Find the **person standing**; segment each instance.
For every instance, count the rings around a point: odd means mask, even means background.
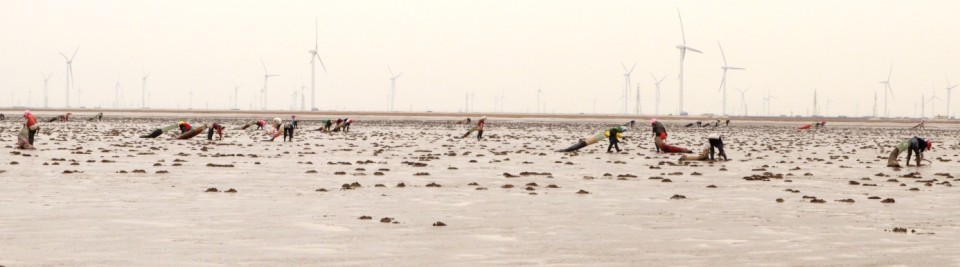
[[[477,132],[478,132],[477,136],[477,140],[480,141],[484,132],[484,129],[486,117],[484,116],[479,119],[476,128]]]
[[[651,121],[653,136],[656,149],[658,153],[662,151],[661,147],[664,141],[667,137],[667,133],[664,125],[658,121],[654,117]]]
[[[290,122],[285,122],[283,125],[283,138],[284,142],[291,141],[292,141],[294,134],[294,130],[296,127],[296,122],[294,121],[288,121]]]

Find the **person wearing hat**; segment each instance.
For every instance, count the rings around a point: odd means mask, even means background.
[[[651,121],[652,130],[656,149],[658,153],[662,151],[661,146],[663,142],[667,137],[667,133],[664,125],[658,121],[654,117]]]
[[[624,126],[620,126],[609,129],[607,133],[610,143],[608,147],[607,153],[611,153],[611,149],[615,148],[618,153],[622,151],[621,150],[618,144],[623,132],[626,132],[627,128]]]
[[[185,121],[179,121],[178,124],[179,129],[181,130],[181,134],[183,134],[191,130],[192,128],[192,126],[188,123]]]
[[[932,150],[932,142],[915,136],[904,140],[895,146],[888,159],[888,167],[899,167],[897,157],[905,151],[908,153],[906,165],[910,167],[910,161],[912,154],[916,154],[916,166],[922,166],[921,161],[923,158],[923,153],[927,150]]]

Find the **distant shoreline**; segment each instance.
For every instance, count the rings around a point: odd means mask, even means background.
[[[31,111],[41,117],[57,115],[70,112],[75,116],[91,116],[102,111],[106,117],[147,117],[151,118],[166,117],[200,118],[204,117],[239,118],[276,117],[286,118],[293,113],[303,120],[314,120],[327,118],[348,117],[371,119],[418,119],[437,120],[473,118],[484,116],[493,119],[524,120],[587,120],[618,121],[627,122],[635,119],[640,125],[653,118],[664,121],[675,122],[712,122],[718,119],[722,121],[729,119],[734,122],[768,122],[791,123],[807,123],[819,121],[825,121],[829,123],[860,125],[875,125],[880,126],[884,124],[900,125],[917,123],[921,120],[917,118],[811,117],[721,116],[710,116],[694,115],[688,116],[648,115],[561,114],[501,113],[492,113],[472,112],[468,113],[454,112],[390,112],[368,111],[300,111],[270,110],[264,111],[200,109],[128,109],[30,108]],[[0,113],[6,114],[7,118],[18,118],[23,109],[8,108],[0,108]],[[960,120],[950,119],[927,119],[927,124],[940,124],[960,125]]]

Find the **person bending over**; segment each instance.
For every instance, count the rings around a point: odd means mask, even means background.
[[[910,167],[910,160],[914,153],[916,156],[915,161],[917,166],[922,166],[923,154],[926,150],[932,150],[932,142],[915,136],[909,139],[905,139],[896,145],[888,158],[888,167],[899,167],[898,159],[899,155],[906,151],[908,155],[907,156],[906,165]]]
[[[217,136],[217,140],[222,140],[223,138],[223,133],[224,127],[218,122],[216,122],[212,124],[212,126],[208,129],[207,138],[209,140],[213,140],[213,136],[215,132]]]
[[[626,131],[626,127],[622,126],[618,126],[620,127],[615,127],[608,130],[608,136],[610,144],[609,143],[607,152],[611,154],[611,149],[615,148],[618,153],[622,151],[619,147],[619,140],[622,136],[621,134]]]

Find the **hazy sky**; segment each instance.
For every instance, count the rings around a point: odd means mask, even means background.
[[[193,108],[228,108],[236,85],[240,85],[240,107],[247,110],[263,85],[262,57],[274,77],[269,80],[269,109],[289,109],[292,93],[310,84],[309,50],[313,47],[315,16],[319,21],[319,51],[329,73],[317,72],[317,106],[322,110],[387,110],[390,83],[387,65],[404,74],[397,82],[397,106],[402,110],[462,111],[467,91],[476,93],[476,111],[493,111],[496,96],[505,95],[506,112],[535,112],[537,87],[542,87],[548,112],[591,113],[596,99],[598,113],[618,113],[624,81],[621,63],[638,63],[631,80],[641,88],[643,114],[653,114],[654,87],[650,73],[668,76],[661,85],[661,114],[677,112],[680,29],[676,9],[682,12],[688,45],[705,53],[687,53],[685,65],[685,109],[692,114],[720,113],[722,94],[718,91],[722,61],[717,42],[722,42],[729,65],[748,68],[728,73],[728,113],[740,113],[740,96],[733,88],[753,87],[745,94],[751,115],[761,110],[761,98],[768,91],[777,98],[770,109],[777,114],[806,114],[812,106],[813,90],[819,88],[821,114],[826,112],[826,99],[831,99],[830,115],[871,115],[874,93],[880,92],[889,68],[893,63],[891,116],[914,116],[922,94],[946,100],[945,75],[960,84],[960,1],[542,1],[510,0],[454,1],[88,1],[0,0],[0,107],[12,104],[42,106],[42,71],[53,75],[49,82],[50,106],[64,106],[65,63],[58,50],[68,54],[80,45],[73,65],[76,87],[83,92],[80,105],[113,107],[116,80],[124,87],[124,106],[140,107],[141,67],[151,74],[147,83],[151,107],[188,107],[188,91],[194,91]],[[937,113],[945,114],[946,102],[938,102]],[[72,106],[78,106],[74,90]],[[878,95],[882,112],[883,94]]]

